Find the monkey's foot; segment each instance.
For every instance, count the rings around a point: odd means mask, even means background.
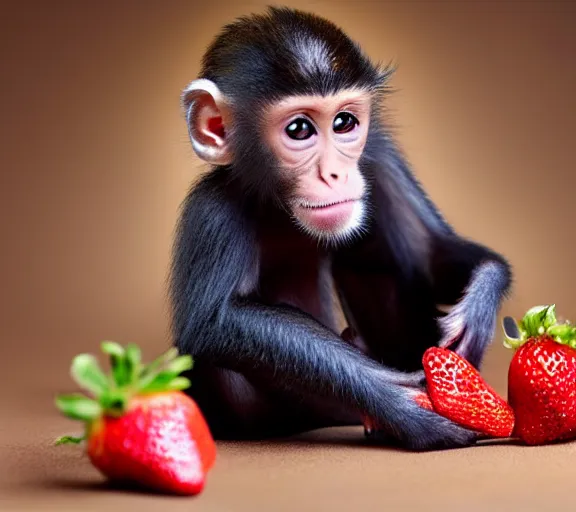
[[[424,451],[440,450],[469,447],[474,445],[480,439],[478,433],[462,428],[449,420],[427,410],[423,423],[409,426],[409,432],[399,432],[396,436],[388,430],[379,427],[371,421],[365,421],[364,426],[365,437],[370,443],[399,449],[419,452]]]
[[[379,428],[375,422],[369,418],[363,418],[364,433],[365,437],[371,441],[389,445],[397,444],[397,440],[388,432]]]

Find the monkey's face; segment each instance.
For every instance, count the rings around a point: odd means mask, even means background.
[[[363,199],[365,191],[365,183],[358,164],[366,143],[370,118],[370,95],[359,91],[349,91],[330,96],[300,96],[290,97],[269,107],[264,113],[265,139],[277,161],[282,180],[291,184],[291,194],[287,205],[298,224],[309,234],[319,238],[338,239],[346,237],[358,229],[362,221],[364,212]]]
[[[370,122],[371,96],[369,92],[354,89],[340,92],[331,96],[311,95],[288,96],[255,112],[232,108],[212,81],[201,79],[192,83],[186,91],[189,131],[194,150],[203,160],[216,165],[231,165],[244,183],[251,183],[250,189],[258,188],[280,198],[298,225],[308,234],[319,239],[331,241],[345,240],[363,225],[364,213],[365,182],[359,168],[359,160],[366,144]]]

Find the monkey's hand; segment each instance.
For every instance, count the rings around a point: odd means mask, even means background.
[[[495,332],[497,316],[502,297],[509,281],[508,272],[504,264],[494,261],[489,261],[478,266],[473,273],[463,296],[446,316],[439,319],[439,325],[443,334],[440,343],[441,347],[450,348],[466,359],[479,370],[486,349],[492,340]]]
[[[429,451],[465,447],[474,445],[479,438],[478,434],[459,426],[453,422],[437,414],[418,405],[414,400],[414,391],[408,390],[404,397],[408,397],[402,404],[399,417],[395,417],[393,423],[390,418],[383,421],[366,417],[364,421],[365,436],[374,443],[398,447],[414,451]]]
[[[496,326],[497,315],[493,308],[482,301],[478,301],[472,296],[466,295],[448,314],[438,320],[442,332],[442,336],[439,346],[453,350],[466,359],[475,367],[479,369],[486,350],[493,338]]]

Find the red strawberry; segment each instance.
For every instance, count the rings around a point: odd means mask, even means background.
[[[510,437],[514,427],[514,414],[511,407],[485,381],[477,370],[467,361],[454,352],[445,348],[433,347],[424,352],[423,364],[426,377],[429,397],[436,412],[462,426],[491,437]]]
[[[418,390],[414,391],[414,395],[413,397],[416,403],[422,407],[431,411],[434,411],[434,408],[429,396],[426,392]]]
[[[567,323],[561,324],[556,323],[555,306],[538,306],[529,310],[516,328],[519,333],[512,333],[514,321],[508,317],[505,321],[505,346],[516,350],[509,366],[508,381],[508,395],[509,401],[515,412],[516,420],[515,435],[529,445],[541,444],[554,441],[576,438],[576,328]]]
[[[78,438],[67,436],[58,439],[57,444],[86,441],[86,452],[92,463],[98,470],[112,481],[133,484],[158,491],[180,494],[198,494],[203,490],[207,474],[215,462],[216,447],[207,424],[196,403],[181,391],[189,386],[190,381],[178,374],[193,367],[190,356],[179,356],[174,348],[148,365],[140,364],[140,350],[133,344],[125,348],[113,342],[104,342],[102,348],[111,358],[112,374],[109,378],[103,374],[94,356],[82,354],[74,358],[71,373],[76,382],[92,394],[94,399],[79,394],[58,396],[55,404],[67,417],[85,421],[85,436]]]

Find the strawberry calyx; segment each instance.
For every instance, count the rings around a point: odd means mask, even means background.
[[[78,444],[87,438],[88,434],[103,416],[120,417],[128,410],[132,397],[155,393],[184,390],[191,385],[189,378],[179,376],[182,372],[192,369],[193,361],[190,355],[180,356],[176,348],[172,348],[147,365],[141,362],[141,350],[136,344],[129,344],[124,346],[112,341],[105,341],[101,343],[101,351],[107,355],[110,363],[111,371],[108,375],[103,372],[96,357],[90,354],[80,354],[74,357],[70,370],[71,377],[87,394],[76,393],[57,395],[55,405],[66,417],[84,422],[86,427],[85,436],[62,436],[56,440],[56,444]]]
[[[558,323],[556,317],[556,306],[553,304],[536,306],[528,310],[520,322],[518,324],[512,317],[505,317],[503,321],[504,337],[504,346],[511,349],[518,349],[529,340],[534,339],[550,339],[560,344],[566,345],[576,349],[576,327],[572,325],[569,321],[562,323]]]

